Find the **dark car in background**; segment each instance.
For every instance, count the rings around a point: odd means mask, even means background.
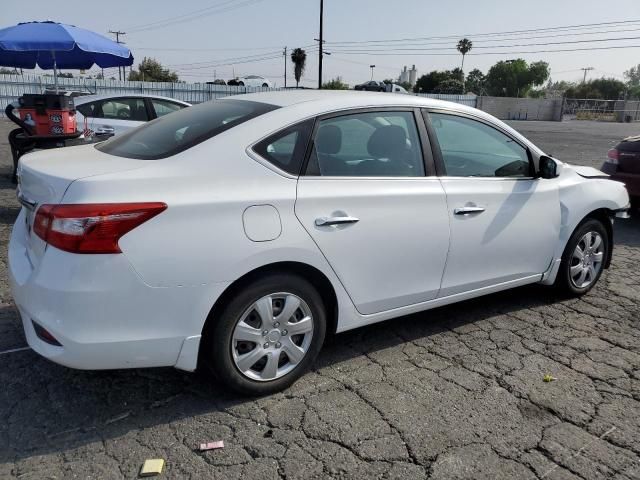
[[[633,206],[637,208],[640,206],[640,136],[626,137],[615,147],[609,150],[607,157],[601,169],[605,173],[611,176],[611,179],[625,183],[627,189]]]
[[[374,91],[383,92],[387,91],[387,85],[383,82],[378,82],[373,80],[361,84],[355,85],[354,90],[370,91]]]

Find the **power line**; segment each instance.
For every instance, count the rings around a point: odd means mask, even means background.
[[[629,24],[639,24],[640,20],[627,20],[625,21],[608,22],[552,27],[496,32],[487,33],[463,34],[441,36],[419,37],[413,37],[398,39],[374,40],[346,41],[335,41],[327,42],[328,45],[347,44],[357,44],[380,43],[399,42],[421,40],[431,40],[458,39],[462,37],[472,37],[501,36],[528,33],[550,31],[554,32],[558,31],[580,29],[585,29],[589,27],[609,25],[611,26],[620,24],[624,25]]]
[[[230,3],[232,3],[237,0],[227,0],[219,4],[213,5],[180,15],[148,23],[140,24],[129,27],[129,31],[133,31],[151,26],[156,25],[170,21],[173,21],[198,14],[203,13],[209,10],[215,9]]]
[[[577,40],[553,42],[543,42],[523,44],[499,45],[474,46],[474,50],[480,49],[497,48],[509,48],[537,46],[559,45],[602,42],[619,41],[639,40],[640,36],[636,36],[634,37],[623,37],[599,39]],[[434,51],[453,50],[455,46],[449,47],[419,48],[392,47],[374,50],[373,49],[365,50],[360,50],[363,52],[378,52],[401,51]],[[339,50],[338,48],[337,52],[348,51],[357,51],[355,50]]]
[[[244,62],[259,59],[266,57],[277,56],[281,55],[281,51],[273,51],[253,55],[237,57],[231,57],[215,60],[211,60],[203,62],[188,63],[182,64],[171,64],[166,66],[168,67],[181,68],[187,70],[191,69],[194,70],[213,67],[225,62],[232,64],[236,62]]]
[[[522,54],[545,53],[570,52],[581,51],[609,50],[631,48],[640,48],[640,45],[623,45],[619,46],[592,47],[569,49],[540,50],[528,51],[489,52],[475,53],[468,53],[467,55],[475,56],[490,55],[507,55]],[[458,56],[460,53],[424,53],[414,52],[410,53],[384,52],[345,51],[339,51],[338,54],[357,55],[367,55],[400,56],[412,55],[423,56]]]
[[[244,0],[239,3],[232,3],[237,0],[229,0],[220,4],[196,11],[189,14],[184,14],[178,17],[174,17],[160,21],[155,22],[137,27],[129,28],[130,32],[134,33],[152,30],[162,28],[188,22],[199,19],[205,18],[213,15],[230,11],[246,6],[252,5],[265,0]],[[202,12],[206,10],[212,10],[205,13]]]
[[[486,48],[486,46],[480,47],[478,44],[489,42],[504,41],[523,40],[543,38],[574,37],[611,33],[635,32],[639,32],[640,28],[634,28],[632,29],[594,31],[575,33],[566,33],[550,35],[516,36],[511,36],[507,38],[491,38],[478,40],[474,40],[474,48]],[[365,45],[331,45],[332,49],[356,48],[371,47],[375,48],[392,47],[424,46],[441,45],[452,45],[451,39],[446,41],[428,41],[404,43],[385,44]]]

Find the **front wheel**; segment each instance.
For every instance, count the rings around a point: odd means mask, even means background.
[[[573,233],[564,251],[560,268],[555,284],[562,290],[576,296],[585,294],[595,285],[602,273],[610,249],[609,238],[605,227],[600,220],[590,219],[580,225]]]
[[[261,395],[276,392],[289,386],[307,370],[319,352],[324,340],[326,325],[325,309],[321,298],[316,289],[304,278],[294,275],[272,274],[244,287],[226,306],[219,317],[210,319],[214,324],[203,346],[210,368],[219,380],[238,392],[251,395]]]

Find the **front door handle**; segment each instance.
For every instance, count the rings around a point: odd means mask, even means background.
[[[347,216],[338,216],[334,217],[323,217],[315,219],[315,226],[328,226],[346,224],[355,223],[359,221],[359,219],[355,217]]]
[[[472,214],[476,214],[481,213],[485,211],[485,207],[471,206],[466,206],[468,207],[456,208],[454,210],[454,214],[457,215],[462,215],[464,216]]]

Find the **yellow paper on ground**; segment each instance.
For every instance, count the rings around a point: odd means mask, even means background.
[[[140,472],[140,476],[152,476],[159,475],[162,471],[164,464],[164,459],[147,459],[144,463]]]

